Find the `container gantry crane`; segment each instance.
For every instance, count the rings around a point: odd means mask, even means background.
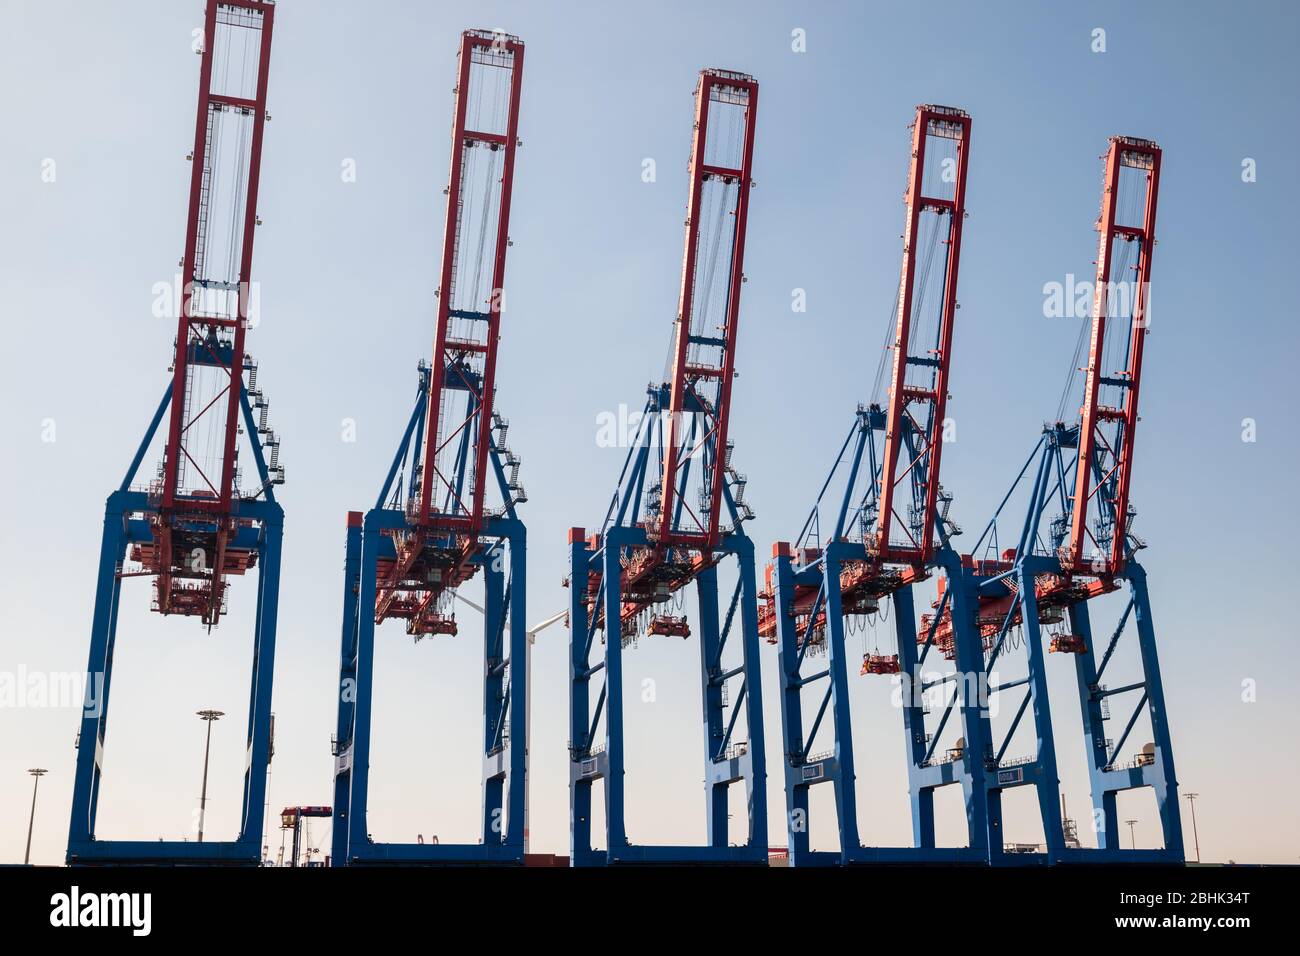
[[[733,469],[728,435],[759,84],[746,74],[706,68],[697,83],[682,280],[668,382],[652,387],[600,533],[589,537],[583,528],[570,529],[569,542],[571,859],[573,864],[707,862],[767,862],[766,795],[753,545],[741,525],[752,513],[744,501],[745,477]],[[638,634],[687,637],[693,632],[688,616],[663,609],[695,584],[703,702],[707,844],[700,846],[646,846],[629,843],[625,820],[625,756],[622,653]],[[748,825],[743,844],[731,845],[728,838],[728,791],[742,781],[747,791]],[[593,851],[591,818],[593,783],[604,780],[606,849]],[[724,619],[720,617],[718,565],[733,557],[738,574]],[[741,663],[731,668],[722,662],[728,647],[739,644]],[[747,741],[734,737],[743,703]],[[592,678],[603,671],[603,685],[593,707]],[[603,660],[592,661],[598,634],[604,647]],[[730,694],[728,682],[738,678],[739,690]],[[597,734],[604,718],[603,743]]]
[[[986,653],[982,668],[992,704],[997,693],[1025,689],[1008,724],[984,735],[991,745],[985,756],[991,862],[998,864],[1076,862],[1182,862],[1184,855],[1174,765],[1145,572],[1134,556],[1145,545],[1129,531],[1133,462],[1162,153],[1155,142],[1114,136],[1104,158],[1103,192],[1097,228],[1100,234],[1091,324],[1083,326],[1073,365],[1077,367],[1089,329],[1087,368],[1072,368],[1055,422],[1048,424],[970,555],[963,559],[968,584],[977,594],[977,624]],[[1046,677],[1046,652],[1073,655],[1099,846],[1091,849],[1068,840],[1061,820],[1057,754]],[[1116,800],[1119,792],[1142,787],[1154,789],[1165,845],[1155,850],[1122,849]],[[1035,787],[1045,840],[1045,853],[1012,852],[1004,844],[1003,791],[1020,786]],[[1090,610],[1103,596],[1126,589],[1129,595],[1113,631],[1094,631]],[[1124,666],[1116,655],[1126,634],[1135,633],[1138,678],[1108,689],[1102,678]],[[999,552],[998,523],[1012,501],[1028,501],[1014,546]],[[1026,675],[994,685],[995,666],[1023,642]],[[1115,741],[1106,729],[1111,701],[1124,696],[1138,700]],[[1026,714],[1030,713],[1034,750],[1028,757],[1006,755]],[[1078,371],[1085,371],[1082,404],[1076,421],[1061,420]],[[1148,744],[1124,750],[1145,711],[1153,739]],[[951,634],[951,611],[939,607],[932,619],[942,641]]]
[[[469,30],[462,34],[459,48],[448,197],[432,366],[420,365],[415,406],[373,509],[348,514],[335,775],[333,865],[382,864],[524,863],[525,745],[509,735],[511,714],[522,724],[526,710],[525,527],[515,510],[527,498],[518,478],[520,460],[505,446],[508,423],[494,411],[496,373],[524,53],[522,40],[499,31]],[[484,585],[483,815],[480,843],[380,843],[370,840],[366,823],[376,625],[402,619],[414,639],[459,632],[452,605],[459,587],[481,573]],[[488,486],[498,488],[500,505],[488,507]]]
[[[88,674],[103,674],[99,706],[86,709],[80,729],[67,855],[69,864],[154,863],[258,864],[261,854],[263,805],[270,754],[270,714],[283,514],[272,489],[283,480],[278,440],[266,424],[267,403],[257,385],[257,366],[244,349],[252,302],[251,271],[275,4],[253,0],[207,0],[185,247],[181,263],[183,283],[171,380],[121,484],[107,499],[92,625]],[[104,761],[109,693],[123,579],[137,576],[153,578],[153,611],[196,618],[210,631],[226,611],[230,578],[256,569],[258,577],[250,703],[241,823],[237,839],[225,842],[96,840],[96,814]],[[166,417],[166,446],[156,477],[142,487],[136,484],[137,472]],[[250,489],[241,481],[238,435],[246,433],[258,484]]]
[[[332,808],[325,806],[303,806],[301,807],[286,807],[281,812],[281,829],[292,832],[292,849],[289,866],[296,869],[303,851],[302,840],[304,827],[310,818],[331,818]],[[310,854],[313,852],[310,845],[307,849],[308,857],[303,861],[302,866],[311,866]]]
[[[930,634],[918,634],[912,588],[940,570],[947,579],[961,575],[960,560],[948,539],[960,531],[947,515],[951,498],[940,485],[940,459],[943,448],[971,132],[971,116],[949,106],[921,105],[913,123],[900,286],[888,349],[894,351],[886,403],[861,406],[798,539],[775,544],[760,608],[760,634],[779,646],[790,861],[795,866],[899,861],[922,862],[982,860],[985,856],[984,795],[978,758],[978,698],[958,681],[947,709],[932,732],[927,731],[925,694],[955,679],[956,673],[927,683],[921,672],[935,646]],[[866,653],[861,674],[900,675],[915,846],[892,848],[864,846],[859,833],[854,742],[850,714],[848,626],[872,629],[885,618],[880,602],[891,602],[897,654]],[[963,788],[970,845],[959,849],[935,846],[934,790],[954,783]],[[810,849],[810,789],[825,782],[833,785],[840,850]],[[971,627],[939,650],[960,669],[977,665],[980,649]],[[935,753],[954,707],[960,714],[963,733],[942,753]],[[821,699],[810,725],[804,712],[806,688]],[[830,746],[818,749],[818,734],[829,711]],[[960,588],[944,591],[960,605],[968,600]],[[826,494],[842,484],[842,497]],[[821,525],[825,505],[829,527]],[[812,660],[825,655],[825,667]]]

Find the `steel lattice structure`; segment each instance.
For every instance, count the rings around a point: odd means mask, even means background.
[[[766,862],[766,800],[753,547],[741,524],[751,514],[742,497],[746,479],[733,468],[728,433],[752,166],[758,86],[752,77],[729,71],[705,69],[697,83],[683,271],[668,382],[652,387],[601,532],[588,538],[583,528],[570,530],[571,860],[574,865],[632,862]],[[687,637],[693,632],[688,617],[654,611],[694,582],[704,710],[705,784],[708,842],[703,846],[643,846],[628,841],[625,818],[622,658],[624,646],[639,634]],[[743,844],[729,844],[727,795],[731,785],[743,782],[748,795],[748,823]],[[592,787],[597,778],[605,781],[606,850],[592,850]],[[733,557],[738,575],[724,619],[720,616],[718,566]],[[728,668],[722,658],[737,630],[742,663]],[[732,742],[743,702],[746,741]],[[591,681],[602,670],[605,682],[593,707]],[[603,632],[604,660],[592,661],[597,634]],[[727,682],[739,677],[740,690],[730,695]],[[597,736],[604,717],[604,745]]]
[[[1131,478],[1155,229],[1162,150],[1149,140],[1114,136],[1106,152],[1099,229],[1100,241],[1083,399],[1077,421],[1049,423],[964,565],[963,590],[975,598],[975,621],[985,653],[976,677],[988,682],[990,697],[1020,688],[1025,691],[1007,727],[995,731],[985,715],[985,761],[991,862],[1005,864],[1044,862],[1182,862],[1184,855],[1175,771],[1145,572],[1133,555],[1145,545],[1129,532]],[[1073,655],[1099,845],[1089,849],[1070,838],[1061,816],[1057,752],[1046,679],[1046,653]],[[1163,850],[1122,849],[1117,810],[1117,793],[1143,787],[1154,789],[1163,837]],[[1020,786],[1034,786],[1045,838],[1045,852],[1016,852],[1004,843],[1003,791]],[[1094,634],[1091,610],[1105,595],[1127,589],[1128,598],[1110,634]],[[1134,631],[1140,678],[1109,688],[1101,679],[1122,666],[1115,654]],[[1015,498],[1026,503],[1014,546],[999,552],[998,521]],[[994,667],[1021,641],[1027,653],[1024,677],[993,684]],[[1107,735],[1110,702],[1126,695],[1139,697],[1116,742]],[[1031,755],[1007,756],[1027,713],[1035,742]],[[1124,749],[1145,712],[1153,740],[1129,752]],[[953,630],[952,612],[940,606],[932,621],[941,641]]]
[[[185,249],[181,263],[183,282],[172,379],[119,488],[107,500],[87,672],[104,675],[99,708],[84,715],[80,732],[67,858],[73,864],[167,862],[256,864],[261,857],[263,804],[270,753],[270,714],[283,512],[272,491],[283,479],[278,440],[266,426],[266,401],[257,387],[257,367],[245,351],[246,332],[256,321],[251,273],[274,11],[274,3],[251,0],[207,0]],[[196,617],[210,630],[224,614],[230,577],[259,572],[241,826],[236,840],[223,842],[105,841],[95,839],[95,822],[104,756],[108,704],[122,580],[136,575],[154,578],[154,611]],[[137,473],[165,417],[167,422],[165,451],[156,478],[143,488],[135,486]],[[237,437],[246,432],[259,485],[251,491],[242,489]]]
[[[1085,862],[1182,863],[1184,856],[1177,783],[1141,540],[1134,535],[1133,477],[1162,153],[1152,140],[1114,136],[1104,157],[1095,289],[1060,405],[969,554],[956,550],[951,494],[941,484],[973,121],[962,109],[921,104],[913,121],[898,294],[871,400],[860,406],[798,537],[775,543],[761,591],[744,522],[752,517],[730,435],[759,83],[741,72],[702,69],[696,87],[682,275],[666,379],[652,383],[600,529],[568,531],[571,861],[576,867],[626,863],[766,864],[768,844],[760,640],[778,645],[788,857],[796,867],[884,863],[1027,865]],[[284,512],[275,494],[285,475],[246,337],[259,318],[252,268],[275,3],[271,0],[207,0],[172,377],[119,486],[106,500],[87,674],[103,677],[81,720],[67,851],[68,864],[259,865],[274,724],[270,715]],[[333,807],[287,807],[281,817],[298,853],[303,818],[333,816],[333,865],[524,864],[526,845],[527,727],[528,679],[525,494],[495,399],[525,45],[504,31],[466,30],[460,37],[432,361],[419,363],[414,404],[373,507],[347,513]],[[113,662],[124,579],[149,578],[156,613],[191,618],[210,633],[224,619],[234,578],[257,576],[241,828],[231,841],[195,842],[96,839]],[[376,843],[367,827],[377,628],[396,619],[413,639],[458,634],[458,589],[478,579],[483,585],[482,827],[476,843]],[[702,709],[706,843],[697,846],[636,844],[628,835],[624,652],[641,638],[697,638]],[[858,673],[898,679],[912,818],[912,846],[883,848],[863,841],[856,784],[860,764],[850,705],[851,637],[888,625],[887,650],[865,647]],[[1052,653],[1072,658],[1098,845],[1085,848],[1064,812],[1047,671]],[[1164,847],[1122,848],[1118,795],[1142,787],[1154,791]],[[1010,843],[1004,794],[1033,787],[1044,844]],[[935,792],[960,787],[968,840],[959,848],[936,845]],[[813,849],[811,790],[830,783],[839,850]],[[596,782],[604,792],[604,849],[593,846]],[[746,794],[745,833],[733,839],[729,800]],[[137,478],[155,440],[163,447],[155,475]],[[1112,738],[1110,706],[1136,700]],[[920,614],[916,588],[933,579],[935,596]]]
[[[971,118],[962,110],[923,104],[913,122],[902,263],[886,403],[861,407],[797,541],[775,544],[760,614],[760,633],[779,647],[790,859],[795,866],[893,861],[928,862],[983,859],[983,794],[980,769],[969,749],[981,730],[975,700],[958,703],[965,737],[943,754],[935,754],[949,714],[928,733],[922,668],[935,645],[928,634],[917,634],[913,587],[939,570],[946,579],[960,572],[960,562],[948,539],[959,531],[947,515],[951,499],[941,488],[940,477],[969,157]],[[882,599],[891,604],[898,653],[865,655],[862,674],[901,674],[915,845],[909,848],[864,847],[858,828],[855,754],[849,703],[849,654],[845,621],[880,621]],[[963,787],[970,846],[956,850],[935,847],[934,790],[952,783]],[[810,849],[810,788],[826,783],[833,785],[839,853]],[[940,650],[960,666],[979,652],[969,633],[961,633]],[[804,691],[826,682],[811,723],[804,715]],[[830,747],[817,751],[818,734],[829,712]],[[899,491],[907,493],[907,517],[898,512]],[[826,499],[836,482],[843,483],[842,497]],[[826,666],[815,670],[813,658],[825,654]],[[823,528],[823,501],[832,509]]]
[[[504,299],[504,278],[525,44],[506,33],[471,30],[462,34],[459,51],[447,209],[432,366],[420,365],[416,403],[374,508],[348,514],[335,776],[333,864],[523,863],[525,745],[509,733],[511,714],[522,725],[526,711],[525,528],[515,508],[527,498],[518,480],[519,460],[505,445],[508,423],[494,412],[497,350]],[[483,813],[481,840],[475,844],[376,843],[370,839],[366,825],[376,625],[402,619],[413,638],[459,632],[452,606],[458,587],[481,573],[485,588],[484,623]],[[485,493],[495,485],[501,506],[489,509]]]

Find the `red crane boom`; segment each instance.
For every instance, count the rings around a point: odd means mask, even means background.
[[[879,560],[904,562],[919,567],[927,563],[933,554],[935,524],[954,323],[971,126],[971,117],[959,109],[924,104],[918,108],[914,125],[896,331],[878,504],[879,519],[875,547]],[[947,232],[942,241],[947,247],[946,269],[943,276],[936,342],[931,349],[913,343],[914,305],[918,297],[918,245],[920,217],[927,209],[947,218]],[[919,536],[914,536],[901,517],[897,522],[907,536],[905,541],[890,540],[896,519],[895,492],[900,483],[913,481],[913,472],[924,480],[923,505]],[[926,156],[932,138],[955,140],[955,162],[943,165],[932,183],[926,183]],[[915,432],[917,440],[913,448],[903,441],[906,430]]]
[[[1063,549],[1063,564],[1069,568],[1115,575],[1123,568],[1144,341],[1148,324],[1147,315],[1161,156],[1161,149],[1152,141],[1127,137],[1112,137],[1106,159],[1104,187],[1098,227],[1100,234],[1090,347],[1081,422],[1069,538]],[[1121,178],[1141,177],[1140,220],[1121,222]],[[1121,335],[1127,333],[1125,352],[1115,357],[1122,367],[1105,369],[1108,323],[1119,322]],[[1131,284],[1125,276],[1113,280],[1113,268],[1119,244],[1137,244]],[[1093,500],[1098,498],[1095,531],[1089,528],[1088,519]],[[1109,392],[1119,401],[1105,401]]]
[[[718,540],[731,391],[734,366],[752,166],[758,86],[752,76],[710,68],[701,72],[697,89],[684,259],[673,355],[669,413],[665,429],[662,508],[650,536],[661,545],[685,545],[711,552]],[[704,466],[698,512],[678,498],[681,462],[702,453],[708,445],[713,451],[713,460]],[[720,273],[701,244],[704,220],[716,211],[717,219],[708,238],[716,245],[730,231],[729,254]],[[698,410],[704,418],[703,430],[688,450],[682,433],[688,415]],[[687,516],[678,521],[678,506]]]
[[[440,596],[476,573],[472,559],[484,521],[484,493],[488,484],[497,360],[518,128],[524,45],[520,38],[497,31],[465,30],[459,52],[446,216],[432,367],[429,372],[424,426],[407,511],[408,531],[397,535],[395,560],[381,562],[375,612],[376,624],[391,616],[406,618],[412,633],[451,632],[452,625],[437,610]]]
[[[185,247],[181,265],[184,283],[175,347],[169,424],[161,479],[151,490],[158,502],[156,547],[140,549],[139,558],[157,577],[156,605],[159,612],[199,615],[211,627],[221,616],[227,573],[242,574],[253,563],[254,553],[226,547],[236,527],[237,440],[250,305],[250,286],[271,43],[275,5],[253,0],[224,0],[207,4]]]
[[[419,509],[412,522],[473,533],[481,528],[499,335],[518,124],[524,45],[518,38],[484,31],[466,31],[462,36],[443,249],[433,367],[430,380]],[[453,484],[454,469],[443,464],[451,445],[464,429],[469,429],[473,463],[468,494]],[[483,116],[475,112],[472,129],[470,111],[496,92],[491,87],[504,85],[508,91],[503,115]],[[465,416],[447,419],[444,404],[453,390],[466,392]],[[485,285],[481,280],[481,249],[491,248],[491,272]],[[451,507],[439,507],[434,494],[447,492],[455,499]],[[463,247],[465,239],[478,243],[479,257]],[[474,189],[482,189],[486,199],[475,204]],[[471,211],[483,217],[478,223],[465,221]]]

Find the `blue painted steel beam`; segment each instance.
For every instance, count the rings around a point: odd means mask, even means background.
[[[1094,642],[1088,601],[1077,601],[1068,606],[1070,633],[1082,639],[1084,651],[1073,655],[1099,847],[1067,846],[1064,839],[1055,741],[1046,676],[1045,634],[1040,619],[1034,582],[1042,575],[1059,576],[1067,574],[1055,549],[1043,546],[1037,531],[1042,515],[1057,496],[1057,486],[1068,486],[1069,465],[1062,452],[1076,446],[1077,430],[1049,425],[1015,484],[1024,479],[1036,455],[1038,467],[1011,572],[975,578],[979,590],[989,596],[1009,593],[1003,583],[1014,579],[1016,600],[1003,627],[994,655],[1000,650],[1014,613],[1019,616],[1028,656],[1028,676],[993,689],[993,693],[1028,684],[1036,751],[1028,762],[999,767],[1000,752],[987,776],[990,820],[990,861],[997,865],[1080,863],[1183,863],[1184,849],[1172,752],[1144,568],[1130,555],[1115,583],[1128,588],[1129,598],[1099,660]],[[1017,786],[1034,786],[1046,843],[1046,853],[1024,854],[1003,849],[1001,791]],[[1116,799],[1119,791],[1150,786],[1156,798],[1164,846],[1153,851],[1122,848]],[[1099,686],[1099,679],[1132,620],[1141,660],[1141,679],[1109,691]],[[1102,701],[1107,697],[1140,689],[1144,694],[1116,745],[1108,743]],[[1142,714],[1149,716],[1155,752],[1119,769],[1111,765]],[[1004,506],[1015,490],[1015,485],[1003,500]]]
[[[219,865],[257,865],[261,862],[263,812],[270,755],[270,716],[278,606],[278,594],[284,510],[272,499],[238,501],[237,514],[253,523],[234,535],[231,546],[256,550],[257,593],[246,741],[247,764],[244,775],[239,834],[235,840],[214,842],[109,840],[96,839],[97,808],[107,750],[107,721],[121,593],[121,568],[129,543],[153,541],[149,516],[154,509],[146,492],[129,490],[169,401],[164,397],[119,488],[106,501],[87,669],[87,695],[80,728],[66,858],[70,865],[206,864]],[[263,480],[267,479],[261,445],[255,428],[248,435]],[[241,384],[241,400],[247,410],[247,391]]]
[[[414,467],[423,427],[428,371],[422,367],[416,402],[378,499],[380,504],[363,515],[349,515],[346,540],[338,706],[335,737],[333,865],[523,865],[526,732],[506,735],[506,722],[513,713],[516,726],[523,727],[526,711],[526,528],[515,515],[498,449],[492,444],[487,458],[506,502],[503,515],[486,517],[473,558],[484,581],[484,709],[479,734],[482,753],[483,802],[478,843],[403,844],[372,841],[367,825],[376,626],[377,562],[396,556],[392,534],[409,528],[403,507],[384,507],[402,465]],[[462,454],[457,471],[462,474],[469,464]],[[410,481],[408,495],[417,486]]]
[[[569,543],[570,587],[570,832],[572,865],[766,863],[768,854],[765,766],[753,548],[748,538],[735,532],[723,536],[714,557],[720,561],[735,558],[741,590],[731,606],[740,610],[741,666],[724,670],[720,664],[723,636],[730,628],[721,626],[716,564],[695,576],[699,618],[692,630],[699,642],[704,749],[707,844],[700,846],[648,846],[631,843],[626,832],[625,756],[621,615],[622,602],[620,557],[628,548],[648,545],[645,529],[616,525],[605,532],[598,549],[581,540]],[[592,662],[589,656],[597,645],[586,598],[588,574],[602,574],[597,603],[603,607],[605,626],[603,660]],[[732,845],[728,815],[728,788],[744,784],[748,811],[743,843]],[[603,780],[605,801],[605,849],[594,849],[591,820],[593,785]],[[744,753],[732,753],[729,746],[742,702],[745,706],[747,743]],[[726,721],[721,689],[728,680],[740,678],[742,690],[733,697],[731,719]],[[603,671],[605,679],[593,706],[591,677]],[[596,735],[603,715],[604,736]]]
[[[847,477],[830,540],[804,564],[804,555],[778,554],[773,563],[774,606],[779,650],[787,822],[791,866],[816,866],[895,862],[979,863],[987,859],[986,791],[983,782],[984,729],[978,695],[983,659],[973,611],[978,595],[959,559],[942,534],[931,571],[944,573],[947,586],[931,630],[918,642],[912,585],[899,586],[891,595],[903,691],[901,703],[913,821],[913,847],[879,847],[863,845],[858,828],[854,741],[849,703],[849,658],[840,593],[841,574],[847,562],[871,562],[866,546],[847,537],[870,507],[879,484],[878,434],[886,425],[880,407],[860,408],[795,547],[806,547],[821,504],[839,468],[846,465]],[[958,693],[934,735],[927,733],[921,668],[931,647],[938,618],[952,601]],[[967,818],[968,846],[936,848],[934,830],[934,790],[947,785],[961,785]],[[809,790],[822,783],[833,784],[840,851],[813,851],[809,839]],[[958,758],[934,763],[932,754],[950,714],[959,713],[967,744]],[[804,672],[814,621],[824,604],[827,669],[813,673]],[[801,688],[828,676],[827,694],[811,725],[805,726]],[[818,589],[802,633],[791,611],[796,587]],[[832,750],[813,756],[824,713],[830,715]],[[868,478],[865,498],[858,487],[860,474]]]

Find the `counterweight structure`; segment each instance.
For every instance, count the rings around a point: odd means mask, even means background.
[[[348,514],[335,772],[335,818],[332,855],[334,865],[488,863],[523,864],[525,745],[509,733],[512,714],[521,726],[526,712],[525,529],[515,510],[526,498],[518,479],[519,460],[505,445],[508,423],[494,411],[496,369],[524,53],[523,42],[505,33],[471,30],[461,35],[447,207],[432,366],[420,365],[415,406],[373,509]],[[481,573],[485,588],[482,740],[483,810],[480,842],[473,844],[378,843],[370,840],[366,822],[376,625],[397,618],[415,639],[459,632],[453,609],[456,589]],[[500,506],[488,505],[488,488],[499,490]]]
[[[936,571],[961,576],[960,561],[948,539],[959,531],[947,516],[951,498],[940,486],[940,457],[943,449],[972,119],[961,110],[925,104],[918,107],[913,125],[902,265],[890,349],[894,353],[885,402],[861,406],[798,539],[775,544],[760,610],[760,633],[779,648],[790,862],[795,866],[887,862],[973,861],[985,858],[984,795],[980,762],[978,698],[958,681],[939,722],[927,728],[926,694],[953,681],[954,674],[927,683],[921,671],[933,651],[970,669],[979,659],[978,639],[969,627],[937,646],[932,633],[917,633],[913,587]],[[900,675],[915,846],[892,848],[864,846],[859,832],[854,741],[850,714],[848,633],[853,629],[874,630],[892,610],[897,653],[865,653],[861,674]],[[954,783],[963,789],[970,845],[962,848],[935,847],[934,790]],[[833,786],[839,851],[811,850],[810,788],[828,783]],[[940,752],[939,745],[954,709],[965,733]],[[811,722],[804,710],[806,688],[819,703]],[[945,600],[966,601],[960,590],[945,589]],[[829,734],[818,736],[828,715]]]
[[[1002,692],[1020,698],[996,732],[987,718],[985,762],[991,863],[1006,864],[1073,862],[1182,862],[1183,848],[1176,779],[1145,572],[1133,555],[1145,545],[1129,531],[1131,481],[1162,150],[1148,140],[1114,137],[1105,156],[1098,259],[1090,333],[1082,403],[1077,420],[1049,423],[963,567],[963,588],[977,598],[976,622],[985,653],[977,678],[988,682],[991,705]],[[1054,652],[1073,656],[1099,847],[1081,847],[1065,833],[1061,816],[1057,753],[1046,680],[1046,656]],[[1120,791],[1152,787],[1164,836],[1162,849],[1122,849],[1116,798]],[[1004,842],[1003,791],[1020,786],[1034,786],[1045,838],[1045,852],[1025,852]],[[1013,501],[1025,501],[1026,513],[1013,546],[1000,551],[999,521]],[[1113,591],[1129,595],[1112,627],[1094,630],[1092,615]],[[1025,676],[998,682],[995,669],[1024,647]],[[1107,728],[1112,701],[1135,701],[1115,739]],[[1027,714],[1034,750],[1026,755],[1008,753]],[[939,606],[932,622],[941,643],[952,635],[952,611]],[[1149,728],[1151,741],[1139,747],[1130,742],[1141,725]],[[1126,667],[1131,674],[1118,687],[1101,683]],[[1077,380],[1072,369],[1058,416]],[[1082,334],[1074,365],[1083,353]]]
[[[728,426],[736,350],[758,87],[751,76],[706,68],[697,82],[683,270],[669,381],[652,387],[600,533],[588,537],[581,527],[570,530],[571,856],[572,864],[708,862],[766,863],[767,850],[765,775],[753,546],[741,525],[751,513],[743,498],[745,478],[732,467]],[[638,637],[692,636],[699,642],[703,712],[707,845],[647,846],[629,842],[625,819],[625,755],[622,658],[625,646]],[[749,819],[740,844],[729,840],[728,791],[736,783],[745,784]],[[594,781],[604,781],[606,836],[604,850],[593,850],[591,813]],[[720,614],[719,564],[735,558],[736,580],[723,618]],[[691,583],[695,584],[696,620],[670,610]],[[728,666],[723,654],[740,644],[739,665]],[[735,733],[742,705],[746,716],[743,740]],[[603,670],[603,684],[593,704],[592,682]],[[593,660],[599,635],[604,659]]]
[[[207,0],[185,249],[181,263],[183,280],[172,379],[119,488],[109,496],[106,507],[87,673],[103,677],[98,702],[89,701],[80,730],[67,857],[72,864],[141,863],[257,864],[261,857],[263,804],[270,753],[270,713],[283,513],[272,488],[283,480],[278,441],[266,426],[266,401],[257,386],[257,367],[245,350],[245,332],[257,322],[255,288],[250,283],[274,9],[271,2]],[[229,579],[255,569],[258,577],[246,763],[240,832],[233,842],[96,840],[95,820],[104,761],[108,707],[122,580],[141,575],[153,578],[153,611],[196,618],[209,630],[217,626],[227,606]],[[166,445],[156,477],[142,487],[136,483],[139,468],[165,419]],[[246,434],[255,470],[255,488],[243,480],[238,458],[240,433]]]

